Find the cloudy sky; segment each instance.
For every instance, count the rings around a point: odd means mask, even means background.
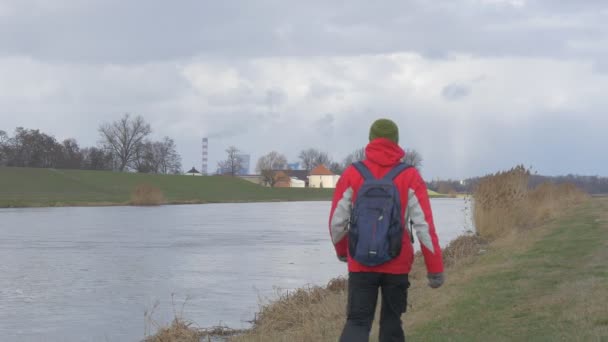
[[[60,139],[74,137],[84,146],[97,144],[99,124],[117,119],[127,112],[141,115],[152,125],[154,137],[170,136],[176,140],[186,168],[200,165],[201,137],[209,136],[212,167],[223,156],[223,149],[232,144],[256,158],[274,149],[284,153],[295,162],[299,151],[312,146],[326,151],[337,160],[366,143],[369,126],[378,117],[390,117],[400,125],[402,147],[416,149],[424,156],[424,178],[459,178],[480,175],[522,163],[544,174],[596,174],[608,176],[608,112],[608,4],[604,1],[483,0],[383,1],[320,1],[89,0],[0,0],[0,129],[12,132],[15,127],[38,128]]]

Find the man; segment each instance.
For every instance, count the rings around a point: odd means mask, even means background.
[[[411,222],[421,247],[425,261],[430,288],[438,288],[444,283],[442,256],[434,226],[430,204],[426,186],[418,171],[412,167],[406,168],[401,162],[406,153],[398,146],[399,136],[398,127],[393,121],[386,119],[378,119],[371,127],[369,137],[370,142],[365,149],[366,158],[362,163],[351,166],[345,170],[339,181],[335,190],[330,216],[330,232],[339,260],[348,262],[349,277],[348,290],[347,321],[339,341],[346,342],[368,341],[377,301],[379,287],[382,292],[382,299],[380,321],[380,342],[405,341],[401,318],[407,307],[408,276],[414,259],[413,236],[407,226]],[[383,221],[383,214],[378,214],[372,221],[356,218],[365,210],[357,209],[364,196],[372,197],[368,178],[376,178],[372,182],[389,182],[389,188],[397,189],[395,197],[389,197],[399,212],[397,228],[403,235],[399,235],[400,245],[388,252],[380,250],[367,253],[370,249],[369,240],[374,240],[376,235],[365,237],[373,228],[373,234],[381,233],[375,222]],[[372,262],[381,255],[388,255],[389,261]],[[357,203],[358,193],[363,186],[366,190]],[[359,251],[364,244],[364,256]],[[384,248],[391,243],[377,245]],[[379,196],[368,200],[378,200]],[[386,224],[395,226],[395,222]],[[356,229],[358,235],[353,235]],[[379,207],[386,208],[387,204]]]

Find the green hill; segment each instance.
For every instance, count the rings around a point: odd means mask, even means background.
[[[158,175],[99,171],[0,167],[0,207],[84,206],[105,205],[125,205],[129,203],[133,189],[140,184],[149,184],[161,190],[167,203],[173,204],[188,203],[258,202],[283,201],[305,201],[330,200],[334,189],[290,188],[267,188],[239,178],[220,176],[199,177],[179,175]],[[437,193],[430,193],[431,197],[442,197]]]
[[[0,167],[0,207],[65,206],[100,205],[113,205],[128,204],[133,189],[139,184],[149,184],[160,189],[168,203],[200,203],[233,202],[292,201],[329,200],[332,195],[332,189],[314,189],[266,188],[238,178],[220,176],[200,177],[176,175],[156,175],[99,171],[69,170]]]

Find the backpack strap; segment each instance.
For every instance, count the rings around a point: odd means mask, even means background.
[[[352,164],[358,171],[364,179],[364,180],[375,179],[374,175],[371,172],[368,168],[363,162],[360,161]]]
[[[392,181],[404,171],[413,166],[403,163],[399,163],[383,177],[383,179]]]

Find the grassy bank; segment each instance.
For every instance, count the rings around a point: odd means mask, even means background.
[[[527,231],[514,231],[490,243],[474,236],[460,238],[446,249],[447,282],[441,289],[433,290],[427,287],[422,257],[416,260],[409,294],[408,311],[404,316],[404,325],[410,341],[608,341],[608,249],[608,198],[597,198],[566,212],[561,218]],[[313,287],[288,293],[261,309],[253,329],[229,340],[235,342],[250,342],[337,341],[345,320],[346,287],[344,280],[337,279],[324,287]],[[377,342],[378,325],[376,321],[370,341]],[[150,338],[153,342],[181,340],[165,340]]]
[[[266,188],[242,179],[224,176],[199,177],[178,175],[158,175],[96,171],[0,167],[0,207],[90,206],[141,204],[171,204],[292,201],[307,201],[330,200],[333,193],[333,189],[291,188]],[[432,194],[432,197],[444,197],[439,194]]]
[[[517,232],[501,238],[490,245],[487,252],[472,261],[461,263],[449,271],[449,284],[430,298],[413,298],[415,307],[411,315],[406,315],[409,325],[409,336],[417,341],[608,341],[608,266],[605,261],[608,257],[608,199],[594,199],[582,207],[572,210],[558,220],[533,230]]]
[[[0,207],[68,206],[105,205],[124,205],[130,203],[132,194],[138,185],[147,184],[162,191],[163,203],[177,204],[184,203],[256,202],[269,201],[296,201],[329,200],[333,192],[329,189],[275,189],[265,188],[242,179],[219,176],[203,177],[122,173],[99,171],[65,170],[20,168],[0,168]]]
[[[404,317],[408,338],[415,341],[600,341],[608,338],[608,266],[605,261],[608,256],[608,199],[595,199],[573,209],[568,209],[556,220],[524,229],[513,229],[491,242],[477,236],[466,236],[458,239],[445,249],[447,282],[443,288],[434,291],[426,286],[425,270],[421,258],[417,258],[411,278],[413,283],[410,290],[408,312]],[[345,320],[346,289],[331,285],[325,288],[316,288],[294,292],[263,308],[253,329],[244,335],[237,337],[233,341],[336,341]],[[374,324],[371,341],[377,341],[378,325]]]
[[[413,341],[608,341],[608,266],[605,261],[608,257],[608,198],[591,198],[572,187],[545,184],[530,190],[525,184],[530,173],[520,167],[490,176],[483,180],[474,194],[476,202],[474,211],[478,234],[461,236],[444,249],[447,282],[441,289],[433,290],[426,286],[426,274],[422,258],[418,255],[410,277],[412,284],[409,292],[408,313],[404,316],[406,333]],[[324,287],[311,287],[285,293],[275,301],[261,307],[252,329],[231,339],[231,341],[336,341],[345,322],[346,284],[345,279],[335,279]],[[378,325],[374,324],[371,341],[377,341]]]

